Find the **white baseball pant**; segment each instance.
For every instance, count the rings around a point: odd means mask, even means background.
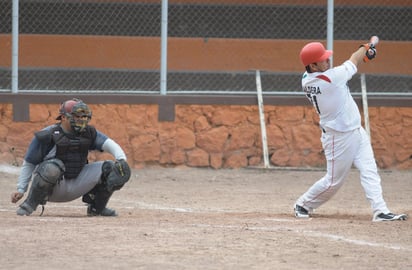
[[[364,190],[366,197],[369,201],[374,212],[379,211],[385,213],[389,212],[382,195],[381,179],[378,173],[373,151],[368,135],[361,126],[360,128],[347,132],[338,132],[326,128],[322,134],[321,140],[327,162],[327,173],[307,190],[296,202],[298,205],[302,206],[310,212],[329,200],[339,189],[343,184],[353,164],[359,170],[361,184]]]

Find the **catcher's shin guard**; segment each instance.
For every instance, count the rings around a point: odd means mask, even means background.
[[[19,215],[30,215],[36,210],[38,205],[40,204],[44,205],[46,203],[48,194],[49,194],[49,188],[42,188],[39,184],[39,177],[34,176],[33,183],[27,198],[26,199],[20,206],[16,213]]]
[[[65,168],[63,162],[57,159],[53,159],[51,160],[47,160],[40,164],[33,178],[33,180],[28,196],[24,202],[20,206],[16,213],[19,215],[29,215],[37,209],[38,205],[43,205],[47,203],[47,198],[52,191],[58,180],[63,176]]]
[[[17,210],[17,214],[21,216],[28,216],[36,210],[37,206],[46,204],[48,195],[49,196],[57,182],[63,176],[65,169],[64,165],[62,161],[58,159],[52,159],[44,161],[40,164],[33,178],[33,182],[30,188],[30,192],[25,201],[21,204],[19,209]]]

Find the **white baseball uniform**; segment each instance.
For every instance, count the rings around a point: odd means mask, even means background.
[[[302,87],[307,96],[312,103],[319,115],[322,132],[321,140],[327,162],[327,173],[307,190],[295,203],[311,212],[330,199],[340,188],[353,165],[359,170],[361,184],[374,212],[381,212],[386,213],[390,212],[382,196],[381,180],[377,171],[377,167],[369,137],[361,125],[361,119],[359,110],[351,94],[347,83],[357,71],[357,66],[348,60],[339,66],[329,69],[324,72],[304,73],[302,80]]]

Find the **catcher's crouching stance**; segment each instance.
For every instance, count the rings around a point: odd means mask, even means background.
[[[118,144],[88,124],[91,118],[91,112],[88,106],[82,101],[78,99],[73,99],[62,103],[57,120],[61,120],[61,122],[47,127],[36,133],[26,153],[17,186],[17,192],[12,193],[11,200],[14,204],[21,199],[28,188],[30,180],[33,181],[26,199],[17,210],[18,215],[31,215],[39,205],[44,205],[47,201],[56,202],[67,202],[82,197],[83,202],[88,204],[87,212],[88,216],[117,216],[116,211],[106,207],[114,191],[121,189],[130,178],[131,172],[124,152]],[[87,158],[90,150],[106,151],[114,157],[117,161],[99,161],[89,164]]]

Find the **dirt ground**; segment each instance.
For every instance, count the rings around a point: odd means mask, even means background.
[[[317,210],[313,218],[305,220],[295,219],[292,209],[294,200],[325,172],[321,170],[248,169],[224,170],[181,168],[151,168],[133,171],[132,179],[123,189],[115,193],[108,205],[119,212],[119,217],[86,217],[86,208],[80,199],[69,203],[47,203],[43,215],[39,217],[40,207],[31,217],[20,217],[15,214],[17,205],[10,203],[10,193],[15,190],[18,168],[1,166],[0,171],[0,269],[156,269],[260,269],[412,269],[412,220],[376,223],[371,221],[371,211],[360,184],[357,171],[352,171],[346,183],[334,198]],[[381,171],[385,199],[391,211],[412,214],[412,171]]]

